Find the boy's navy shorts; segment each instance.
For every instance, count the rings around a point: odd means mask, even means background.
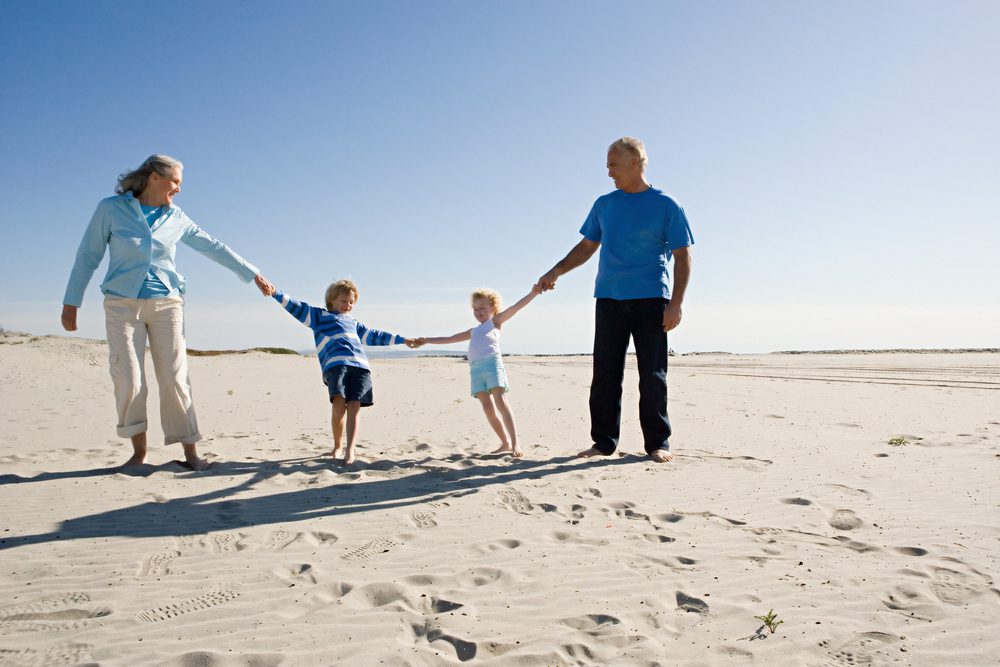
[[[324,381],[328,388],[331,403],[335,396],[341,396],[347,401],[359,401],[362,407],[373,406],[373,395],[371,375],[369,370],[352,366],[338,365],[328,368],[324,373]]]

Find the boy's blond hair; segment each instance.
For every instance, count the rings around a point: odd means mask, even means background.
[[[325,301],[327,311],[333,311],[333,301],[346,292],[352,292],[356,303],[359,299],[359,292],[357,286],[351,280],[343,279],[330,284],[327,289],[325,295]]]
[[[490,304],[496,312],[500,311],[502,303],[501,296],[496,292],[488,288],[479,288],[471,294],[470,302],[474,302],[475,300],[480,298],[488,300]]]

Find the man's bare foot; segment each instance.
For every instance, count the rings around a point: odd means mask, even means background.
[[[649,456],[653,461],[662,463],[663,462],[671,462],[674,458],[673,454],[669,450],[659,449],[650,453]]]
[[[589,458],[599,456],[610,456],[602,452],[595,447],[591,447],[581,452],[576,455],[577,458]]]

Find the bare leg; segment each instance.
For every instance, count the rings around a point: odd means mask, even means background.
[[[356,460],[355,449],[355,441],[357,433],[359,411],[361,406],[359,401],[351,401],[346,404],[346,432],[347,440],[344,461],[344,465],[350,465]]]
[[[493,452],[494,453],[511,451],[509,443],[501,421],[496,412],[495,407],[489,393],[484,391],[476,394],[476,396],[480,401],[485,415],[488,422],[501,441],[501,447]]]
[[[509,438],[510,448],[498,450],[512,453],[514,457],[522,457],[523,453],[518,444],[517,439],[516,424],[512,412],[506,399],[505,393],[502,388],[495,388],[490,390],[493,400],[506,428]]]
[[[122,467],[133,467],[144,463],[147,451],[147,444],[146,433],[144,432],[131,437],[131,442],[134,450],[131,458],[124,463]]]
[[[336,457],[341,447],[342,439],[344,431],[345,422],[346,404],[345,399],[341,396],[334,396],[332,400],[332,415],[331,419],[332,433],[334,441],[334,446],[331,456]]]
[[[207,469],[210,464],[206,461],[198,456],[196,444],[181,443],[184,450],[186,464],[193,470],[198,471]]]

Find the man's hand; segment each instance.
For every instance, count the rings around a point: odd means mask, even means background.
[[[61,317],[61,322],[64,329],[71,332],[77,330],[77,315],[78,307],[64,304]]]
[[[663,314],[663,331],[668,332],[674,329],[680,324],[682,317],[682,311],[680,303],[675,301],[672,301],[665,306]]]
[[[539,278],[537,285],[540,289],[541,292],[555,289],[556,282],[559,276],[559,272],[554,268]]]
[[[268,297],[273,296],[276,291],[275,287],[262,274],[258,274],[253,280],[264,296]]]

